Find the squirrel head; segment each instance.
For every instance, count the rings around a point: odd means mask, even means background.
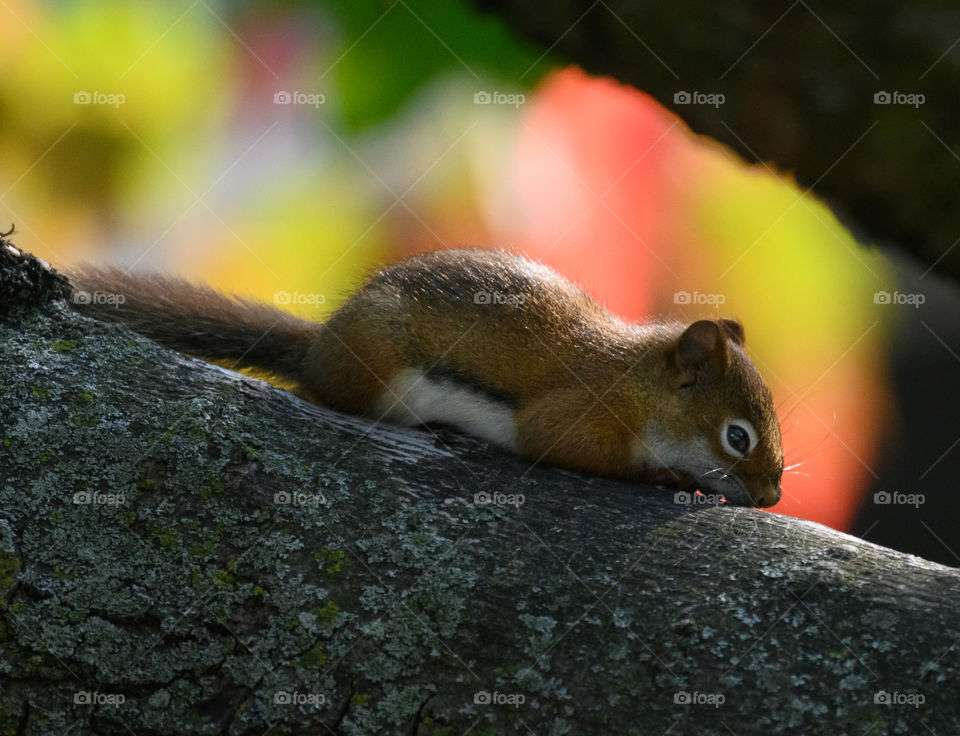
[[[771,393],[744,349],[744,328],[736,320],[720,319],[695,321],[667,348],[663,379],[666,383],[664,414],[651,418],[646,428],[646,449],[677,477],[706,494],[723,495],[728,502],[767,508],[777,503],[781,495],[780,483],[783,470],[783,453],[780,429]]]

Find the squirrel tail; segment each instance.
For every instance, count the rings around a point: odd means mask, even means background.
[[[210,360],[223,361],[230,367],[262,369],[292,381],[302,381],[304,359],[310,342],[323,327],[322,323],[300,319],[267,304],[222,293],[210,287],[163,275],[126,273],[122,270],[85,267],[68,273],[73,289],[70,305],[79,312],[100,320],[119,323],[170,348]]]

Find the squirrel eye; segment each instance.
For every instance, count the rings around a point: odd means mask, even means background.
[[[745,457],[757,442],[757,435],[751,423],[743,418],[726,421],[721,431],[721,439],[724,450],[729,454],[736,457]]]

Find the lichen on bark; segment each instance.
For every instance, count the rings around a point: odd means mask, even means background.
[[[882,733],[951,732],[960,722],[953,644],[960,638],[960,573],[805,522],[749,509],[683,507],[665,490],[536,468],[459,435],[378,426],[316,407],[259,381],[168,351],[119,327],[80,318],[61,299],[29,293],[63,285],[38,271],[19,288],[0,330],[0,733],[194,734],[301,733],[374,734],[594,734],[700,733],[716,731],[719,718],[733,733]],[[519,506],[476,503],[476,493],[524,495]],[[923,694],[920,707],[882,703],[882,692]]]

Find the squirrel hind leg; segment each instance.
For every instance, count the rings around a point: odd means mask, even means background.
[[[370,416],[377,419],[378,399],[383,395],[398,372],[409,366],[409,359],[396,341],[383,334],[384,328],[376,325],[374,320],[364,319],[360,320],[340,319],[335,316],[319,330],[308,348],[300,384],[307,396],[314,402],[345,413]]]
[[[335,315],[318,334],[310,346],[301,383],[307,398],[332,409],[405,426],[439,423],[514,451],[517,445],[513,408],[468,386],[426,373],[396,332],[397,325],[367,314]]]

